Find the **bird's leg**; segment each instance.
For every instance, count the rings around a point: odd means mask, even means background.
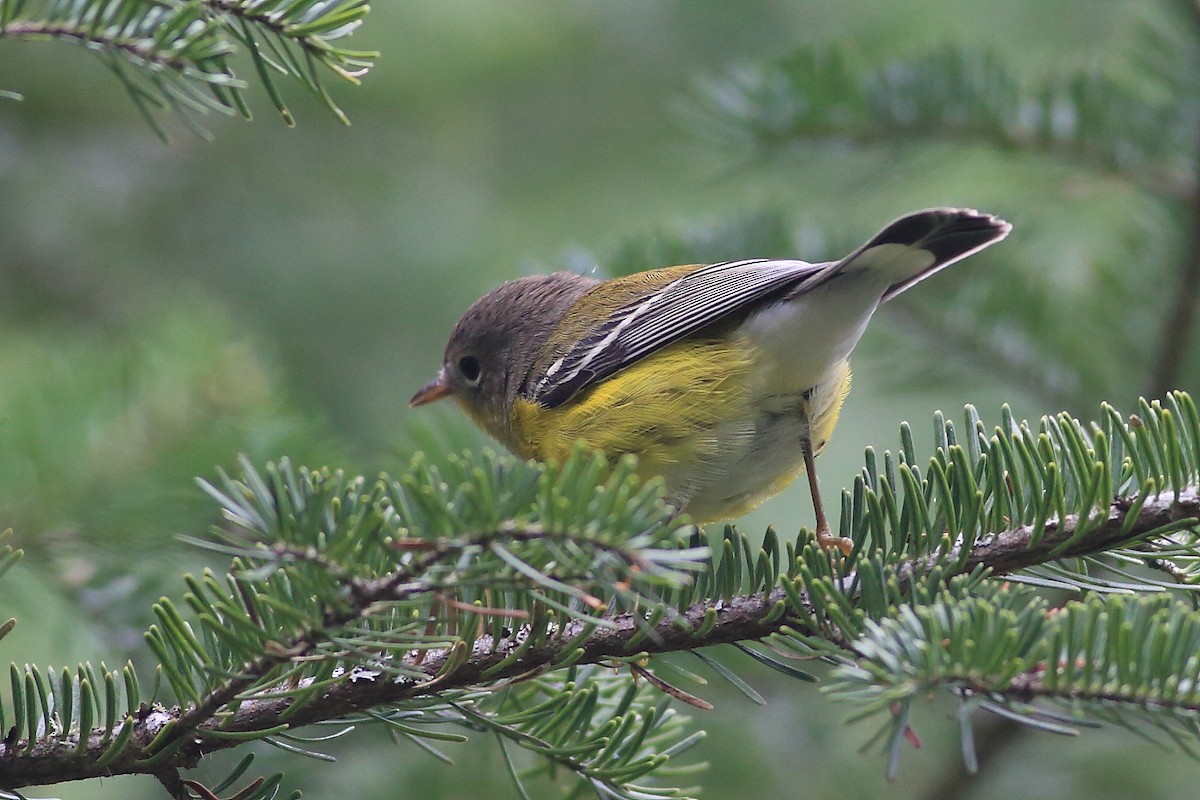
[[[689,536],[689,547],[708,547],[709,545],[707,537],[702,526],[698,524],[693,524]],[[668,525],[675,521],[683,511],[690,499],[686,497],[682,498],[676,497],[670,501],[672,511],[666,523]]]
[[[816,536],[818,544],[824,548],[839,548],[843,554],[848,556],[852,550],[854,545],[853,541],[849,538],[834,536],[825,515],[815,471],[814,456],[810,437],[804,436],[801,440],[803,456],[816,518]]]

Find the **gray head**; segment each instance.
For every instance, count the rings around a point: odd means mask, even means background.
[[[535,365],[535,360],[567,310],[598,281],[572,273],[560,272],[551,275],[526,277],[505,283],[475,302],[458,321],[446,346],[442,367],[437,376],[411,399],[410,406],[418,406],[448,396],[454,397],[469,415],[495,437],[509,445],[509,414],[521,386]]]

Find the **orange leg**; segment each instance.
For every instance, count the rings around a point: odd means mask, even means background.
[[[801,441],[803,456],[816,518],[816,536],[818,544],[824,548],[839,548],[843,554],[848,556],[854,547],[851,539],[832,535],[830,526],[825,515],[821,498],[816,474],[811,440],[805,436]]]

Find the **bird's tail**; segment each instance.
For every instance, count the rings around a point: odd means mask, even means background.
[[[864,270],[885,274],[891,282],[882,297],[881,302],[888,300],[934,273],[1004,238],[1011,229],[1011,225],[1002,219],[970,209],[936,208],[913,213],[897,219],[866,243],[836,264],[829,272],[833,274]]]

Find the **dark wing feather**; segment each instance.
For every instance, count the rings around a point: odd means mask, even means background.
[[[533,386],[530,399],[550,408],[559,406],[583,390],[642,358],[764,298],[774,292],[795,287],[827,265],[793,260],[757,260],[720,263],[702,267],[618,309],[560,358],[554,362]]]

